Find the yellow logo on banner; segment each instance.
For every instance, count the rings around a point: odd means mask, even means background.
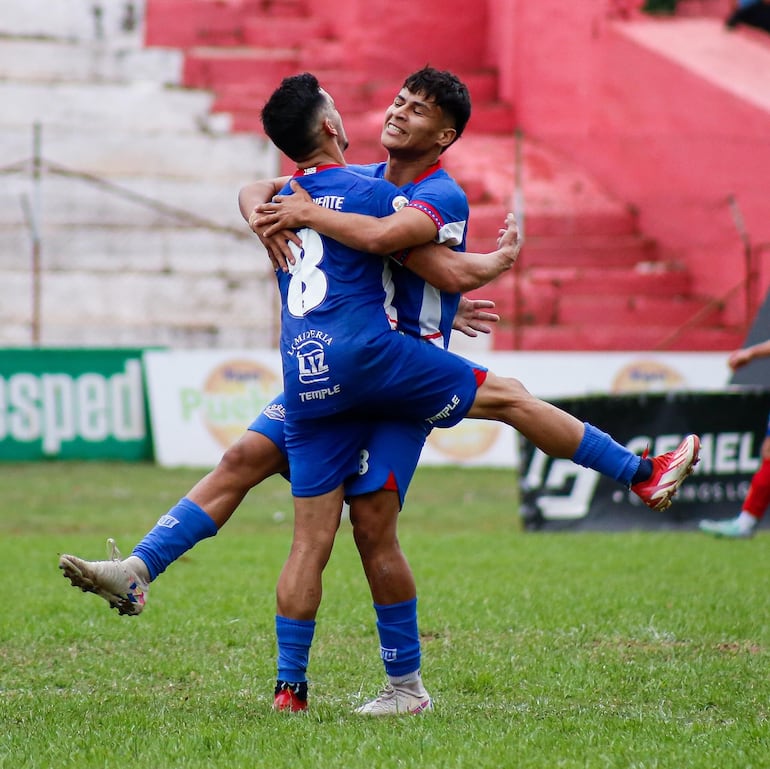
[[[279,393],[282,383],[278,375],[271,369],[252,360],[230,360],[219,365],[213,370],[204,383],[202,395],[202,414],[204,423],[211,434],[223,447],[227,447],[240,437],[266,404]]]
[[[686,386],[686,379],[675,369],[658,361],[641,359],[625,365],[616,375],[612,383],[611,391],[612,393],[664,392]]]
[[[428,437],[428,441],[432,447],[453,460],[461,461],[480,457],[488,451],[495,443],[502,427],[497,423],[486,422],[479,420],[465,420],[456,426],[448,429],[434,429]]]

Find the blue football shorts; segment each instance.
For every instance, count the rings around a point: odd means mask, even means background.
[[[473,404],[477,391],[487,372],[485,368],[441,348],[412,337],[388,331],[364,344],[350,346],[337,339],[321,349],[314,348],[312,365],[301,355],[284,355],[284,386],[287,420],[295,422],[325,419],[337,415],[344,418],[354,416],[367,421],[423,421],[433,427],[451,427],[463,419]]]
[[[292,492],[298,496],[313,496],[331,491],[343,482],[347,498],[389,489],[397,492],[402,506],[418,463],[421,452],[430,429],[420,422],[395,422],[353,423],[334,432],[335,440],[342,436],[344,449],[333,459],[327,458],[319,472],[316,467],[319,463],[316,456],[310,453],[312,466],[298,476],[307,478],[298,489],[292,488]],[[288,456],[286,445],[284,400],[282,393],[269,403],[247,429],[269,438],[284,455]],[[318,450],[328,451],[325,442]],[[330,420],[330,429],[334,430],[334,421]],[[338,468],[333,467],[335,461],[340,463]],[[314,452],[310,445],[307,452]]]

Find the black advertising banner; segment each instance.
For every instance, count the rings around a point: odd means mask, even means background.
[[[682,485],[671,507],[662,513],[649,510],[634,494],[617,482],[567,460],[551,459],[522,438],[520,447],[521,515],[525,528],[533,530],[567,530],[694,529],[702,518],[722,519],[737,515],[753,474],[759,466],[760,447],[765,435],[770,409],[770,389],[753,389],[714,393],[679,393],[581,397],[553,401],[556,405],[580,419],[604,430],[637,454],[649,446],[651,455],[675,449],[685,434],[694,433],[701,437],[700,461],[694,472]]]

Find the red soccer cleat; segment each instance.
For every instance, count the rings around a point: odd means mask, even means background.
[[[273,709],[277,711],[296,712],[305,711],[307,708],[307,688],[306,684],[291,684],[284,682],[279,682],[276,688]]]
[[[653,470],[651,477],[631,486],[631,490],[641,498],[647,506],[657,511],[664,511],[671,505],[672,499],[687,476],[692,473],[694,467],[699,460],[700,439],[695,435],[688,435],[675,450],[652,458]],[[641,455],[645,459],[648,455],[648,449]]]

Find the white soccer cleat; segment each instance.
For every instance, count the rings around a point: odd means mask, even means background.
[[[429,695],[420,681],[410,684],[402,684],[395,686],[389,683],[375,699],[357,708],[354,712],[361,715],[376,716],[407,715],[417,715],[433,710],[433,705]]]
[[[97,561],[86,561],[72,555],[64,554],[60,556],[59,567],[74,587],[78,587],[84,592],[91,592],[98,595],[109,603],[110,607],[118,610],[119,614],[135,616],[141,613],[145,605],[150,584],[137,574],[124,563],[114,540],[107,539],[109,560]]]
[[[699,523],[699,529],[705,533],[709,534],[716,537],[738,539],[748,539],[754,536],[756,527],[748,525],[746,526],[742,525],[738,518],[733,518],[726,520],[701,520]]]

